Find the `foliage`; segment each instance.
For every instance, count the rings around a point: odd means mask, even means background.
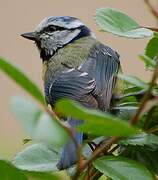
[[[56,165],[59,159],[59,153],[57,150],[51,149],[48,145],[40,143],[38,144],[34,144],[30,146],[29,146],[21,152],[14,158],[13,163],[14,165],[20,169],[29,171],[46,172],[55,171],[57,170]]]
[[[23,126],[31,139],[38,141],[46,142],[50,144],[52,143],[54,146],[59,147],[66,142],[66,141],[68,137],[67,133],[64,131],[56,121],[52,121],[52,118],[48,114],[44,112],[34,103],[33,102],[22,97],[16,97],[18,96],[11,98],[11,108],[15,116]]]
[[[108,156],[104,156],[100,158],[99,158],[93,163],[95,168],[97,169],[107,176],[113,179],[117,179],[120,180],[124,179],[129,180],[141,179],[148,180],[152,180],[153,178],[153,177],[147,168],[145,167],[141,164],[133,160],[119,156],[120,157]]]
[[[85,132],[89,137],[80,148],[78,147],[79,162],[72,178],[76,179],[80,177],[96,179],[100,177],[107,177],[115,180],[130,179],[142,179],[140,180],[153,179],[158,173],[158,123],[157,119],[158,115],[158,86],[156,82],[158,74],[158,64],[157,60],[158,48],[158,38],[157,34],[152,32],[149,28],[142,27],[133,19],[121,12],[108,8],[97,9],[96,18],[97,23],[103,31],[105,31],[128,38],[138,38],[151,37],[147,45],[144,54],[139,56],[143,61],[146,68],[153,74],[150,82],[145,82],[138,77],[130,76],[119,74],[118,78],[122,79],[125,83],[126,87],[123,94],[114,101],[110,112],[102,112],[98,110],[91,110],[78,104],[77,102],[65,99],[57,102],[55,109],[62,116],[68,116],[85,121],[76,129],[80,132]],[[22,97],[13,97],[11,101],[12,110],[15,116],[19,121],[27,132],[28,136],[24,141],[27,143],[31,141],[33,144],[29,145],[23,150],[16,155],[13,161],[9,162],[5,160],[0,160],[0,179],[15,179],[24,180],[29,178],[36,179],[60,179],[61,172],[56,173],[57,171],[56,165],[60,156],[60,149],[66,143],[68,136],[73,139],[73,135],[70,128],[53,113],[53,111],[46,108],[44,102],[44,98],[41,92],[35,83],[26,76],[23,72],[3,58],[0,58],[0,69],[33,97],[35,102]],[[94,141],[96,146],[88,150],[89,156],[81,164],[82,158],[81,157],[82,147],[88,142]]]
[[[134,20],[128,16],[121,12],[110,8],[101,8],[103,9],[98,9],[96,13],[96,21],[99,26],[100,26],[101,30],[106,31],[112,33],[116,35],[122,36],[130,38],[138,38],[149,37],[153,35],[152,31],[142,27]]]
[[[26,76],[25,73],[24,73],[16,67],[10,63],[5,59],[4,58],[0,58],[0,70],[1,70],[5,73],[20,86],[36,99],[38,101],[41,103],[44,103],[44,99],[42,94],[41,92],[35,83]]]

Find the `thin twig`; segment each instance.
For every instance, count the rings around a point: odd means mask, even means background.
[[[77,171],[76,172],[73,178],[73,180],[79,179],[78,178],[79,176],[81,172],[82,172],[86,169],[88,165],[92,163],[92,161],[93,161],[105,151],[107,151],[112,144],[116,143],[119,139],[120,138],[114,137],[111,138],[100,146],[100,147],[96,149],[88,160],[79,167],[81,168]]]
[[[136,113],[133,118],[132,118],[130,123],[133,125],[137,124],[144,109],[146,105],[146,104],[150,98],[150,95],[151,97],[153,87],[155,86],[158,75],[158,58],[156,58],[156,64],[155,68],[150,84],[148,89],[143,97],[141,103],[140,101],[140,105]]]
[[[154,126],[156,127],[153,127],[149,129],[148,130],[149,133],[153,133],[158,131],[158,126]]]
[[[145,3],[148,7],[154,16],[158,19],[158,11],[151,5],[150,0],[144,0]]]
[[[155,32],[158,32],[158,28],[156,27],[152,27],[142,26],[142,28],[145,28],[151,30]]]
[[[98,179],[101,175],[102,177],[102,173],[96,169],[92,166],[91,169],[92,169],[90,175],[91,179],[94,180]],[[109,151],[104,153],[105,154],[107,154],[108,155],[113,153],[119,146],[120,145],[117,145]]]
[[[92,180],[98,180],[99,178],[100,177],[104,174],[99,171],[97,169],[92,177]]]

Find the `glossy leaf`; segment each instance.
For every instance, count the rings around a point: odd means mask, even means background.
[[[123,152],[122,154],[121,152],[121,156],[127,157],[131,159],[135,160],[145,165],[148,169],[157,174],[158,174],[158,158],[157,153],[158,155],[158,150],[147,146],[138,146],[128,145]]]
[[[120,11],[109,8],[101,8],[96,11],[96,21],[99,26],[101,29],[101,30],[109,32],[119,36],[122,36],[130,38],[139,38],[150,37],[154,34],[153,33],[151,30],[144,28],[143,28],[134,20],[130,17]]]
[[[148,84],[138,78],[134,76],[120,74],[119,73],[118,78],[119,78],[131,84],[143,89],[147,89],[148,88]]]
[[[35,103],[30,100],[19,96],[14,96],[16,97],[12,97],[11,102],[11,109],[18,121],[22,124],[26,131],[30,136],[31,137],[33,137],[34,132],[34,128],[35,129],[39,119],[42,113],[41,111]]]
[[[143,145],[154,147],[152,146],[157,146],[158,149],[158,136],[157,136],[153,134],[142,133],[137,135],[136,135],[125,139],[120,141],[120,144],[127,145],[134,145],[145,146]]]
[[[34,82],[25,75],[20,69],[13,65],[9,62],[3,58],[0,58],[0,70],[1,70],[13,80],[20,86],[25,90],[38,101],[43,104],[44,104],[44,98],[42,93]]]
[[[67,141],[68,137],[67,133],[65,131],[62,127],[58,125],[58,123],[54,120],[47,114],[39,109],[36,104],[31,101],[26,99],[22,97],[13,97],[11,103],[12,110],[16,117],[23,126],[31,138],[39,141],[46,142],[55,146],[60,146],[64,144]]]
[[[153,176],[147,168],[141,164],[137,162],[127,158],[121,157],[109,156],[105,156],[98,159],[93,163],[94,167],[104,174],[105,175],[113,179],[114,180],[124,180],[122,179],[131,180],[137,180],[135,179],[144,180],[153,180]]]
[[[28,171],[24,173],[32,180],[61,180],[61,178],[56,175],[55,175],[51,173],[41,172],[30,172]]]
[[[10,163],[4,160],[0,160],[0,179],[3,180],[15,180],[13,179],[18,180],[28,180],[28,179],[20,170],[15,167]]]
[[[18,168],[22,170],[33,171],[42,172],[46,172],[53,171],[57,170],[56,165],[59,159],[59,153],[55,150],[54,150],[48,146],[44,144],[35,144],[28,147],[21,152],[17,154],[13,161],[14,165]]]
[[[138,129],[135,128],[130,126],[129,124],[122,120],[118,118],[107,113],[95,110],[91,110],[80,105],[71,100],[60,100],[56,105],[56,110],[66,116],[71,116],[74,118],[82,120],[86,120],[85,121],[82,126],[81,124],[78,128],[80,131],[87,132],[97,135],[103,135],[122,136],[127,136],[138,133]]]
[[[133,109],[119,109],[115,111],[116,116],[122,119],[124,119],[128,121],[128,122],[132,119],[136,112],[136,109],[132,108]]]
[[[128,111],[132,110],[136,110],[139,109],[135,106],[117,106],[112,109],[117,110],[128,110],[126,111],[130,110]]]
[[[157,153],[158,155],[158,150],[154,151],[152,149],[141,147],[142,148],[137,148],[137,151],[134,153],[136,153],[136,157],[137,161],[138,161],[143,164],[147,167],[152,171],[154,171],[157,175],[158,173],[158,158]]]
[[[154,32],[153,36],[156,38],[158,38],[158,33],[156,32]]]
[[[145,55],[152,59],[154,62],[154,58],[158,55],[158,38],[156,37],[152,38],[148,43],[145,51]]]
[[[158,106],[153,106],[155,107],[152,107],[149,111],[147,116],[146,117],[144,125],[144,129],[146,130],[151,129],[155,129],[154,134],[155,132],[158,136],[158,125],[157,121],[158,113]]]
[[[152,59],[149,57],[145,55],[140,55],[139,57],[143,60],[146,66],[146,68],[148,68],[152,70],[153,70],[156,64],[156,62]]]
[[[53,121],[51,117],[48,114],[44,113],[43,113],[39,119],[39,121],[35,129],[34,130],[34,139],[39,140],[43,142],[45,142],[51,145],[53,145],[59,147],[63,146],[68,139],[69,137],[67,133],[61,126],[57,124],[55,120]]]
[[[142,89],[136,86],[130,84],[126,82],[125,82],[128,86],[128,87],[124,89],[124,94],[127,95],[129,94],[130,95],[134,93],[135,94],[140,93],[138,92],[142,91]]]

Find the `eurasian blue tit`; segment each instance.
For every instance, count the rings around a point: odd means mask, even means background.
[[[110,107],[112,98],[115,93],[116,86],[117,74],[120,68],[119,54],[109,47],[99,42],[95,37],[91,30],[78,19],[74,17],[64,16],[50,16],[52,17],[45,18],[37,27],[34,32],[26,33],[22,34],[22,37],[35,41],[44,65],[43,76],[46,102],[53,108],[55,103],[62,98],[69,98],[74,100],[89,108],[99,109],[103,111],[108,111]],[[60,160],[57,165],[59,170],[71,167],[77,160],[77,156],[76,147],[70,139],[63,148]],[[68,116],[67,121],[74,131],[74,136],[78,144],[81,144],[83,140],[83,134],[75,131],[75,127],[82,122],[69,117]]]

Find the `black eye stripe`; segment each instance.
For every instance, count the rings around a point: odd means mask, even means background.
[[[50,31],[56,31],[56,27],[52,25],[51,25],[46,28]]]
[[[57,26],[51,25],[47,26],[49,27],[44,28],[43,32],[44,31],[51,32],[57,31],[61,31],[66,29],[65,28]]]

